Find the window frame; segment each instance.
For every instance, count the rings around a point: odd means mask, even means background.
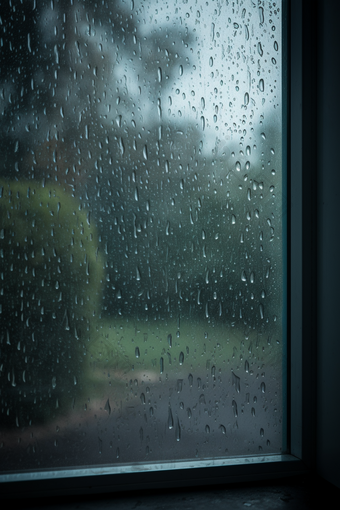
[[[255,481],[304,474],[315,468],[315,448],[310,447],[316,443],[316,411],[312,401],[316,391],[316,379],[313,375],[316,364],[316,304],[313,298],[316,294],[316,257],[315,252],[316,238],[311,219],[316,219],[315,200],[316,195],[315,180],[311,176],[316,175],[316,159],[309,147],[316,146],[316,130],[312,128],[317,109],[313,105],[316,95],[316,68],[313,62],[313,52],[316,48],[316,35],[317,14],[305,0],[283,0],[285,27],[283,34],[286,44],[283,53],[287,71],[286,111],[287,139],[283,141],[287,148],[287,161],[283,162],[287,170],[287,217],[286,221],[287,231],[287,340],[288,345],[287,374],[287,445],[289,454],[258,457],[244,457],[222,460],[207,459],[199,466],[193,462],[180,462],[154,465],[148,471],[135,466],[130,472],[119,473],[115,467],[94,467],[75,469],[46,471],[23,474],[0,475],[2,494],[8,497],[29,497],[74,494],[88,494],[140,489],[153,489],[171,487],[188,487],[244,481]]]

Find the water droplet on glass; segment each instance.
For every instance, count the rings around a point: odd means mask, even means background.
[[[169,407],[168,412],[168,428],[171,429],[173,428],[174,424],[172,412],[171,407]]]
[[[260,304],[259,309],[260,307],[260,315],[261,319],[264,319],[264,308],[263,304]]]
[[[232,374],[232,384],[235,388],[238,394],[240,391],[240,377],[238,377],[233,371]]]
[[[108,398],[105,404],[104,409],[107,413],[108,411],[109,416],[111,413],[111,407],[109,401],[109,400]]]
[[[262,25],[264,22],[264,10],[262,6],[260,6],[259,9],[259,16],[260,24]]]
[[[171,349],[172,346],[172,336],[170,333],[167,338],[168,344]]]
[[[226,430],[225,426],[221,424],[219,427],[220,430],[223,435],[226,435]]]
[[[232,402],[232,407],[235,419],[238,416],[237,405],[236,401],[234,399]]]
[[[122,156],[123,154],[124,156],[125,148],[124,143],[122,138],[120,136],[119,141],[119,148]]]
[[[247,25],[245,25],[245,38],[247,42],[249,39],[249,29]]]
[[[148,158],[148,152],[147,145],[145,145],[143,149],[143,156],[146,161]]]
[[[180,425],[179,418],[177,418],[176,423],[175,433],[176,441],[180,441],[181,437],[181,429]]]

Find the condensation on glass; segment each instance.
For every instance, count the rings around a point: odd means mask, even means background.
[[[111,464],[123,464],[275,454],[285,452],[284,390],[285,386],[282,161],[282,70],[281,1],[185,2],[146,1],[30,1],[2,4],[0,23],[1,176],[0,181],[0,453],[2,471]]]

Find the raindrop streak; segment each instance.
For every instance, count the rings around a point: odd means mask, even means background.
[[[245,25],[245,38],[247,42],[249,39],[249,29],[247,25]]]
[[[160,373],[162,374],[164,370],[164,360],[162,356],[160,359]]]
[[[111,407],[109,401],[109,400],[108,398],[105,404],[104,409],[107,413],[108,411],[109,416],[111,413]]]
[[[264,319],[264,309],[263,304],[260,304],[260,315],[261,319]]]
[[[124,143],[122,138],[120,136],[119,141],[119,148],[122,156],[123,154],[124,156],[125,148]]]
[[[172,346],[172,336],[170,333],[167,338],[169,347],[171,348]]]
[[[175,436],[177,441],[180,441],[181,437],[181,429],[179,421],[179,418],[177,418],[175,432]]]
[[[161,83],[162,81],[162,70],[159,66],[158,71],[158,82]]]
[[[143,156],[146,161],[148,158],[148,154],[147,145],[145,145],[143,149]]]
[[[221,424],[219,427],[219,428],[223,435],[226,435],[226,430],[225,426]]]
[[[136,358],[139,358],[140,356],[140,352],[139,347],[136,347],[135,350],[135,354]]]
[[[234,413],[234,417],[237,418],[238,414],[237,408],[237,404],[235,400],[233,400],[232,403],[232,408]]]
[[[264,22],[264,11],[263,7],[259,7],[259,14],[260,24],[262,25]]]
[[[180,352],[179,359],[179,364],[182,365],[184,361],[184,353],[182,352]]]
[[[238,394],[240,391],[240,377],[238,377],[233,371],[232,374],[232,384],[235,388]]]
[[[211,25],[211,40],[213,41],[215,37],[215,25],[213,22]]]
[[[171,407],[169,407],[168,414],[168,428],[171,429],[173,428],[174,424],[172,412]]]

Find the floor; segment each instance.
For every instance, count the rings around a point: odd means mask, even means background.
[[[127,510],[131,509],[146,510],[170,510],[178,508],[180,510],[205,510],[210,507],[214,510],[230,509],[235,510],[244,510],[248,508],[252,510],[266,510],[297,509],[302,510],[315,509],[316,497],[322,495],[322,500],[318,500],[324,508],[336,508],[339,504],[340,489],[319,478],[300,476],[269,483],[236,484],[225,487],[217,486],[207,488],[172,490],[160,490],[153,493],[142,491],[109,495],[79,497],[55,498],[51,501],[46,499],[37,499],[21,502],[17,505],[17,509],[62,510]],[[8,507],[13,506],[13,501],[10,501]]]

